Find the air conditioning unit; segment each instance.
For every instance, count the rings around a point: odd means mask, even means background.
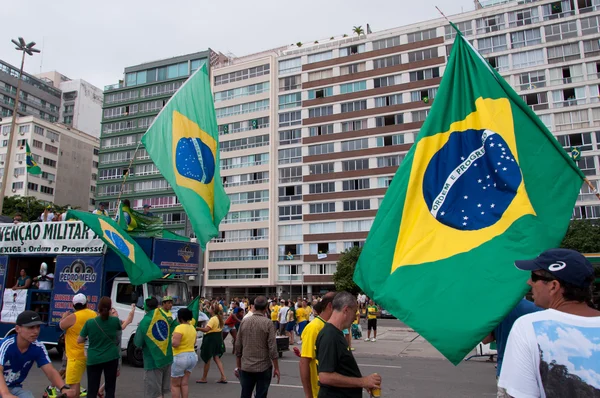
[[[53,180],[49,180],[48,183],[51,184],[53,183]]]
[[[20,134],[20,135],[24,136],[22,135],[25,135],[25,132],[21,131]]]
[[[51,142],[54,143],[56,141],[53,139],[51,139]]]
[[[12,189],[12,192],[15,193],[16,191],[16,189]]]
[[[4,161],[0,161],[0,164],[4,164],[5,162]]]
[[[23,161],[21,160],[18,161],[19,164],[23,164]]]
[[[14,177],[17,178],[19,177],[19,174],[15,173],[14,172]]]

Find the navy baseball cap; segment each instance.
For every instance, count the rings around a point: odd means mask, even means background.
[[[537,258],[530,260],[515,261],[515,265],[518,269],[526,271],[544,270],[552,274],[558,279],[576,286],[585,287],[589,286],[589,279],[594,273],[593,267],[589,260],[579,252],[568,249],[550,249],[541,253]]]

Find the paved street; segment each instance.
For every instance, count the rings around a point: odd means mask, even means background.
[[[378,372],[383,378],[382,397],[491,397],[495,396],[495,373],[494,364],[485,362],[485,359],[479,358],[463,363],[456,367],[441,357],[439,353],[408,328],[396,320],[382,320],[379,324],[380,333],[377,342],[352,341],[355,348],[354,353],[363,374]],[[213,362],[209,376],[209,384],[204,385],[193,384],[190,389],[190,397],[215,396],[222,398],[239,397],[240,387],[232,373],[236,363],[231,353],[231,343],[228,337],[227,344],[228,352],[223,358],[226,374],[230,381],[228,385],[215,384],[219,377],[216,367]],[[271,384],[270,397],[300,398],[304,396],[299,377],[298,359],[291,351],[285,353],[280,362],[282,376],[280,385]],[[143,370],[131,367],[125,362],[118,382],[117,397],[143,397]],[[41,372],[34,368],[24,386],[36,392],[41,392],[47,383]],[[201,369],[199,366],[192,375],[193,381],[201,376]],[[55,357],[55,367],[60,367],[60,361]]]

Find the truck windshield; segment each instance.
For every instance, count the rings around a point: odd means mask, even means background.
[[[160,304],[163,296],[171,296],[173,299],[173,304],[176,306],[185,306],[189,304],[188,293],[188,288],[186,282],[171,280],[161,280],[159,281],[152,281],[147,284],[149,297],[156,297]]]

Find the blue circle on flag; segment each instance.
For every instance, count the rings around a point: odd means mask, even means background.
[[[177,142],[175,160],[177,171],[181,176],[189,178],[208,185],[213,179],[215,171],[215,159],[211,150],[200,138],[182,138]]]
[[[490,130],[470,130],[451,133],[447,142],[431,159],[425,171],[423,182],[423,192],[425,201],[431,214],[441,223],[458,230],[478,230],[494,225],[502,216],[516,195],[518,188],[522,181],[521,171],[514,155],[503,138],[498,134]]]
[[[119,234],[113,231],[109,230],[104,230],[104,233],[107,238],[111,241],[116,249],[120,252],[128,258],[130,254],[130,250],[125,241]]]
[[[169,334],[169,330],[167,322],[163,320],[157,320],[159,321],[155,322],[153,326],[151,331],[153,336],[155,340],[160,341],[164,341],[168,338]]]

